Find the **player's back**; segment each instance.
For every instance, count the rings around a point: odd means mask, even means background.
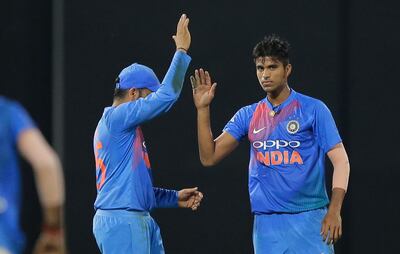
[[[96,182],[98,194],[95,203],[95,209],[109,210],[120,209],[127,210],[150,211],[155,205],[155,199],[152,185],[150,167],[142,133],[140,127],[136,126],[126,129],[117,128],[119,125],[113,114],[116,107],[109,107],[104,110],[103,115],[97,126],[93,143],[96,162]]]

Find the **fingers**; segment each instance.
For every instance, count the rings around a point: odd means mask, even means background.
[[[198,86],[196,80],[194,76],[190,76],[190,80],[192,87],[192,88],[194,91],[195,93],[195,90],[197,87]]]
[[[189,32],[188,28],[189,24],[189,20],[190,22],[189,18],[186,18],[184,21],[183,27],[185,31],[185,32]]]
[[[324,221],[322,224],[321,232],[320,233],[322,236],[323,241],[325,242],[327,238],[329,227],[329,225],[328,227]]]
[[[201,67],[199,72],[200,74],[200,80],[201,84],[206,84],[206,78],[204,70],[203,70]]]
[[[200,79],[199,72],[196,68],[195,73],[195,79],[197,84],[196,88],[199,84],[200,86]]]
[[[195,193],[198,189],[198,187],[193,187],[195,188],[188,188],[183,190],[188,194],[192,194]]]
[[[328,234],[328,239],[327,243],[329,244],[333,244],[334,238],[335,228],[334,226],[330,226]]]
[[[193,80],[191,77],[192,86],[195,80],[197,84],[194,86],[196,87],[199,85],[206,85],[211,86],[212,84],[211,77],[208,71],[203,70],[205,69],[200,68],[195,70],[195,74]]]
[[[334,232],[333,236],[334,234],[333,243],[339,242],[338,241],[342,236],[342,229],[340,225],[336,227],[335,228]]]
[[[205,82],[206,84],[211,86],[211,79],[210,75],[208,71],[205,71]]]
[[[213,97],[214,97],[217,85],[217,83],[214,83],[211,87],[210,91],[210,95]]]
[[[177,27],[177,34],[182,31],[182,28],[184,24],[186,18],[186,14],[182,14],[178,22]]]

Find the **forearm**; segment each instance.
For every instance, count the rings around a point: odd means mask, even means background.
[[[64,183],[63,179],[61,166],[57,156],[53,155],[44,162],[38,162],[37,164],[33,165],[35,178],[39,196],[39,199],[42,206],[43,214],[43,220],[44,224],[53,227],[62,227],[62,213],[61,213],[63,206],[65,197],[64,196]]]
[[[343,201],[345,196],[346,191],[344,189],[340,188],[333,188],[331,198],[330,204],[328,210],[329,213],[339,214],[340,215],[341,210]]]
[[[154,187],[153,188],[155,194],[156,202],[157,203],[156,206],[158,208],[164,208],[177,207],[178,205],[178,191]]]
[[[163,94],[173,98],[178,98],[182,89],[185,75],[191,59],[183,50],[177,50],[175,53],[169,68],[163,80],[162,84],[163,84],[159,91],[160,94]]]
[[[346,191],[347,191],[348,184],[350,172],[350,165],[347,156],[344,156],[346,157],[338,161],[333,162],[334,168],[332,183],[332,189],[336,188],[340,188]]]
[[[215,164],[214,158],[215,150],[215,144],[213,136],[211,129],[210,116],[210,110],[209,106],[197,110],[198,139],[199,149],[200,160],[204,166],[211,166]]]

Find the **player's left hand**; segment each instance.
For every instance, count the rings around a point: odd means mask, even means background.
[[[189,188],[178,191],[178,206],[182,208],[189,208],[193,210],[193,211],[197,210],[200,205],[202,198],[203,200],[203,195],[200,191],[199,192],[197,187],[193,188]]]
[[[341,238],[342,234],[342,221],[341,217],[340,212],[333,212],[328,211],[322,222],[321,232],[322,238],[323,236],[323,241],[327,241],[328,244],[333,244],[335,243]]]
[[[33,252],[33,254],[66,254],[65,243],[63,233],[62,231],[56,233],[52,232],[50,232],[42,231],[35,245]]]

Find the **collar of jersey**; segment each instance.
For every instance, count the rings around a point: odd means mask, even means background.
[[[288,98],[280,104],[276,106],[273,106],[271,102],[268,99],[268,97],[265,97],[265,101],[268,107],[272,110],[276,112],[280,111],[283,108],[291,102],[295,97],[297,93],[291,88],[290,89],[290,94]]]

